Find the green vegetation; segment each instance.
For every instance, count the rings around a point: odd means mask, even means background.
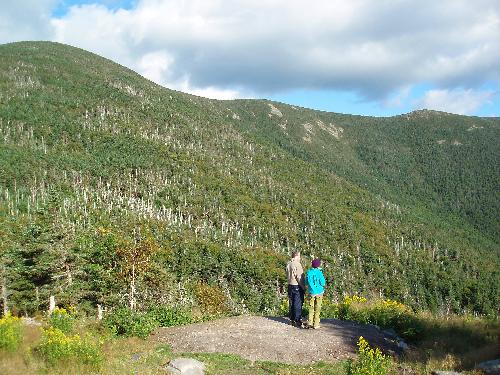
[[[41,337],[39,341],[33,348],[33,352],[37,355],[50,367],[70,363],[85,366],[89,368],[96,369],[100,367],[103,361],[102,346],[104,341],[97,335],[92,333],[87,329],[80,325],[84,322],[77,319],[75,310],[69,311],[63,308],[56,307],[46,319],[45,327],[41,327]],[[80,332],[75,332],[78,327]]]
[[[97,370],[99,374],[107,375],[128,373],[151,374],[165,374],[163,367],[173,358],[184,357],[195,358],[207,364],[207,373],[225,375],[229,373],[248,374],[272,374],[289,375],[293,374],[306,375],[312,374],[319,375],[345,375],[345,366],[343,362],[332,364],[322,362],[303,366],[261,361],[251,361],[235,355],[216,353],[173,353],[169,346],[131,337],[127,338],[107,338],[102,345],[99,341],[90,341],[64,335],[59,332],[47,335],[41,333],[39,328],[31,327],[25,327],[25,339],[22,347],[15,353],[0,351],[0,372],[13,375],[21,375],[34,373],[41,374],[95,374]],[[52,341],[49,345],[45,336],[49,336]],[[68,351],[73,353],[72,357],[67,356]],[[57,330],[48,328],[51,333]],[[83,341],[86,346],[82,349]]]
[[[365,298],[354,295],[355,296],[346,296],[343,301],[339,303],[335,303],[327,299],[324,300],[321,315],[326,318],[332,318],[344,320],[350,320],[365,324],[372,324],[382,328],[392,328],[402,337],[408,340],[414,341],[418,341],[423,331],[423,325],[426,319],[403,304],[392,300],[382,300],[378,299],[369,301]]]
[[[102,363],[103,359],[100,344],[95,338],[87,337],[82,339],[80,335],[68,335],[59,329],[52,326],[42,330],[42,335],[40,343],[35,347],[35,351],[51,366],[55,365],[61,362],[72,362],[90,366],[97,369]]]
[[[358,358],[354,361],[347,362],[347,375],[388,375],[394,366],[390,357],[386,356],[377,348],[373,349],[369,344],[361,335],[357,344],[358,346]]]
[[[150,314],[134,312],[127,308],[120,308],[105,317],[104,325],[117,335],[123,335],[127,337],[134,336],[144,338],[148,337],[151,332],[159,326],[158,322]]]
[[[229,373],[246,374],[335,374],[342,375],[365,374],[388,374],[396,371],[418,375],[430,375],[431,371],[436,369],[462,371],[468,374],[474,374],[472,369],[477,363],[498,355],[499,330],[498,321],[489,321],[485,319],[458,316],[443,318],[422,315],[420,319],[424,322],[422,334],[409,351],[402,357],[390,357],[382,353],[370,343],[360,338],[358,345],[358,357],[351,361],[340,361],[333,363],[320,362],[310,365],[294,365],[279,363],[247,360],[235,355],[216,353],[174,353],[168,345],[158,345],[156,339],[146,340],[134,337],[116,336],[95,320],[86,318],[75,319],[72,333],[64,333],[59,329],[52,326],[50,316],[44,320],[42,327],[30,325],[18,325],[22,333],[16,340],[17,350],[13,351],[6,347],[0,348],[0,373],[13,374],[93,374],[97,372],[101,374],[121,374],[125,373],[158,374],[164,373],[163,366],[173,358],[188,357],[199,359],[207,365],[208,374],[225,374]],[[5,331],[0,331],[0,342],[5,339]],[[371,302],[360,302],[367,306]]]
[[[414,362],[421,365],[427,363],[439,364],[444,359],[454,358],[451,368],[470,368],[479,362],[498,356],[500,352],[498,348],[500,341],[500,323],[497,318],[480,318],[468,315],[439,317],[425,312],[414,312],[408,307],[396,301],[375,299],[371,300],[354,295],[345,297],[341,303],[335,303],[325,298],[321,314],[323,318],[333,318],[345,320],[350,320],[365,324],[373,324],[383,329],[391,329],[416,348],[404,359],[408,362]]]
[[[52,312],[49,317],[49,323],[50,327],[60,330],[62,333],[67,334],[73,332],[74,328],[75,321],[75,317],[71,314],[65,309],[56,307]]]
[[[214,101],[165,89],[110,61],[81,50],[55,43],[30,42],[0,45],[0,283],[3,291],[1,304],[17,315],[45,312],[51,294],[62,307],[76,306],[83,314],[94,314],[98,304],[108,309],[107,321],[121,333],[144,336],[158,324],[181,324],[192,319],[249,312],[276,314],[285,295],[284,265],[291,249],[300,249],[307,260],[312,255],[322,257],[330,301],[338,301],[351,294],[401,301],[412,312],[426,310],[441,314],[463,313],[496,316],[500,305],[499,198],[499,119],[463,117],[426,110],[391,118],[374,118],[327,113],[258,100]],[[368,318],[381,325],[398,323],[380,314],[375,305]],[[184,315],[167,311],[186,311]]]
[[[22,341],[22,326],[19,318],[12,316],[9,313],[0,319],[0,350],[14,351],[18,348]]]
[[[150,309],[147,313],[151,314],[158,323],[158,326],[163,327],[167,327],[184,325],[189,324],[195,322],[195,320],[192,316],[190,312],[182,309],[174,309],[163,306],[158,306]]]
[[[122,335],[128,337],[134,336],[144,339],[149,336],[152,331],[159,327],[165,327],[183,325],[195,322],[190,313],[184,310],[178,309],[173,309],[163,306],[151,307],[147,312],[135,312],[127,308],[119,308],[106,315],[104,322],[104,326],[110,330],[114,335]]]

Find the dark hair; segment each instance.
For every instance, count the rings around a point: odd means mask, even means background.
[[[300,255],[300,251],[295,250],[295,251],[292,252],[292,258],[294,258],[299,255]]]

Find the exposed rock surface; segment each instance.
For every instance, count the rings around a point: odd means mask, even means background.
[[[351,358],[356,355],[358,338],[362,335],[372,346],[376,346],[386,353],[402,353],[396,341],[374,326],[358,324],[353,322],[330,319],[321,319],[321,328],[316,330],[300,329],[290,325],[288,319],[279,317],[239,316],[214,321],[178,327],[161,328],[155,332],[153,339],[169,344],[175,352],[212,352],[229,353],[239,355],[250,360],[265,360],[279,362],[302,364],[320,361],[335,361],[339,359]]]
[[[498,360],[494,360],[483,362],[476,366],[476,368],[481,370],[487,375],[500,375],[500,359],[496,359]]]

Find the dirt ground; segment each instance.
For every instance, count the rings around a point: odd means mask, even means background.
[[[168,343],[174,352],[214,352],[235,354],[252,361],[263,360],[288,363],[301,364],[323,361],[330,362],[353,357],[357,351],[356,343],[361,335],[373,346],[378,346],[384,353],[399,354],[399,349],[397,344],[391,337],[374,326],[357,324],[352,322],[332,319],[322,319],[320,329],[300,329],[290,325],[288,319],[279,317],[243,316],[238,316],[207,322],[178,327],[160,328],[153,334],[152,339],[164,343]]]

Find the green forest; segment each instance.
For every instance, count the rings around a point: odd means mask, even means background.
[[[226,313],[276,313],[286,293],[285,264],[292,250],[301,250],[303,258],[322,257],[330,300],[339,301],[350,295],[394,299],[418,311],[498,316],[500,301],[500,118],[469,117],[425,110],[388,118],[368,117],[323,112],[262,100],[215,101],[166,89],[109,60],[77,48],[50,42],[26,42],[0,45],[0,285],[2,310],[29,316],[48,309],[49,296],[55,296],[58,305],[94,314],[97,304],[109,309],[124,307],[143,312],[155,305],[212,310],[211,299]]]

